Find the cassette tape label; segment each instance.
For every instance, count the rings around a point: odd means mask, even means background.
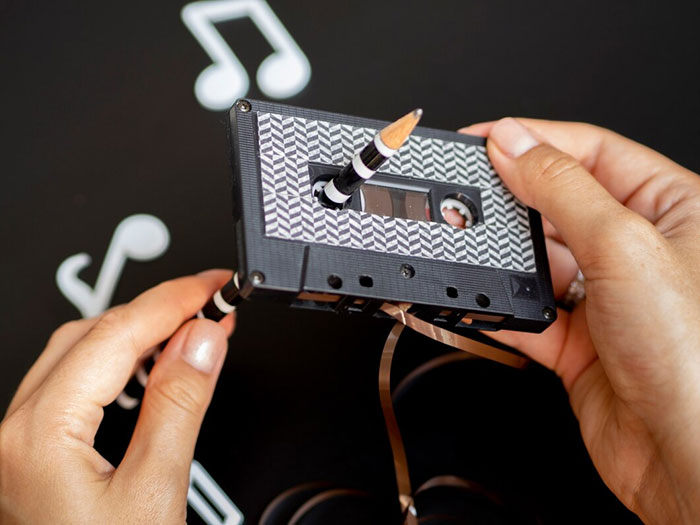
[[[380,215],[382,206],[374,207],[375,214],[354,209],[334,210],[324,208],[313,195],[309,163],[341,167],[350,161],[354,153],[372,139],[378,130],[268,112],[257,114],[257,133],[265,233],[268,237],[477,265],[500,269],[532,273],[537,271],[527,208],[510,193],[489,164],[484,147],[460,142],[412,135],[382,169],[387,175],[401,177],[407,183],[425,181],[473,188],[478,192],[481,216],[472,227],[461,230],[441,222]],[[404,199],[418,199],[407,188]],[[435,217],[439,210],[425,208]],[[376,203],[383,197],[377,194]]]

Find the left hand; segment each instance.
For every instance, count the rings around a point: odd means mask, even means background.
[[[0,522],[43,523],[166,523],[185,522],[190,465],[201,423],[212,396],[227,350],[227,340],[234,328],[233,313],[217,324],[209,320],[190,320],[212,295],[232,277],[230,271],[212,270],[166,282],[142,294],[128,304],[115,307],[96,318],[66,323],[54,333],[44,351],[23,380],[0,426]],[[93,448],[94,438],[103,416],[103,407],[115,400],[130,378],[138,362],[149,349],[170,337],[170,340],[150,373],[138,421],[127,451],[116,469]]]

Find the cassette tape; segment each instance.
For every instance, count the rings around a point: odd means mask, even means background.
[[[230,138],[232,145],[234,219],[237,249],[238,284],[243,298],[279,300],[297,307],[385,317],[380,309],[385,302],[411,304],[409,312],[436,325],[458,331],[503,329],[540,332],[555,320],[556,313],[540,215],[517,200],[504,185],[489,162],[483,138],[418,126],[394,156],[351,197],[344,209],[330,209],[320,204],[314,189],[337,174],[388,122],[241,98],[230,111]],[[466,219],[466,228],[455,228],[444,219],[443,209],[457,209]]]

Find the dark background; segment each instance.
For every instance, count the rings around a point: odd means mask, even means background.
[[[225,115],[202,108],[193,95],[194,80],[211,61],[180,19],[181,4],[166,2],[0,2],[0,142],[1,146],[0,237],[3,310],[0,319],[0,406],[5,408],[21,378],[58,325],[80,315],[55,286],[55,269],[70,255],[85,251],[94,261],[80,276],[93,284],[116,224],[133,213],[150,213],[162,219],[172,234],[169,251],[150,263],[128,261],[112,303],[121,303],[164,279],[209,268],[234,266]],[[697,172],[700,104],[697,81],[699,4],[690,2],[594,1],[327,2],[269,0],[271,6],[311,62],[311,80],[303,91],[284,103],[390,120],[419,105],[425,109],[424,126],[449,129],[508,115],[586,121],[609,127],[660,151]],[[393,470],[376,391],[377,362],[390,323],[252,304],[240,309],[238,327],[219,386],[203,428],[196,457],[253,524],[272,497],[295,484],[319,480],[369,491],[381,509],[395,511]],[[518,501],[544,523],[636,522],[602,484],[586,455],[559,381],[540,367],[520,373],[484,362],[467,361],[440,369],[421,379],[397,404],[415,484],[445,472],[469,477]],[[265,98],[256,86],[254,71],[271,49],[249,19],[217,24],[217,28],[251,73],[250,97]],[[129,418],[109,410],[98,444],[114,459],[129,432]],[[445,350],[413,335],[401,341],[398,368],[405,371]],[[326,337],[337,330],[345,336],[339,341]],[[339,523],[338,517],[325,517],[318,522]]]

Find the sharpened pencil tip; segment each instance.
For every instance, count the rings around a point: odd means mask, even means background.
[[[392,149],[399,149],[403,143],[411,133],[418,123],[422,114],[422,109],[418,108],[406,114],[380,131],[379,135],[385,145]]]

